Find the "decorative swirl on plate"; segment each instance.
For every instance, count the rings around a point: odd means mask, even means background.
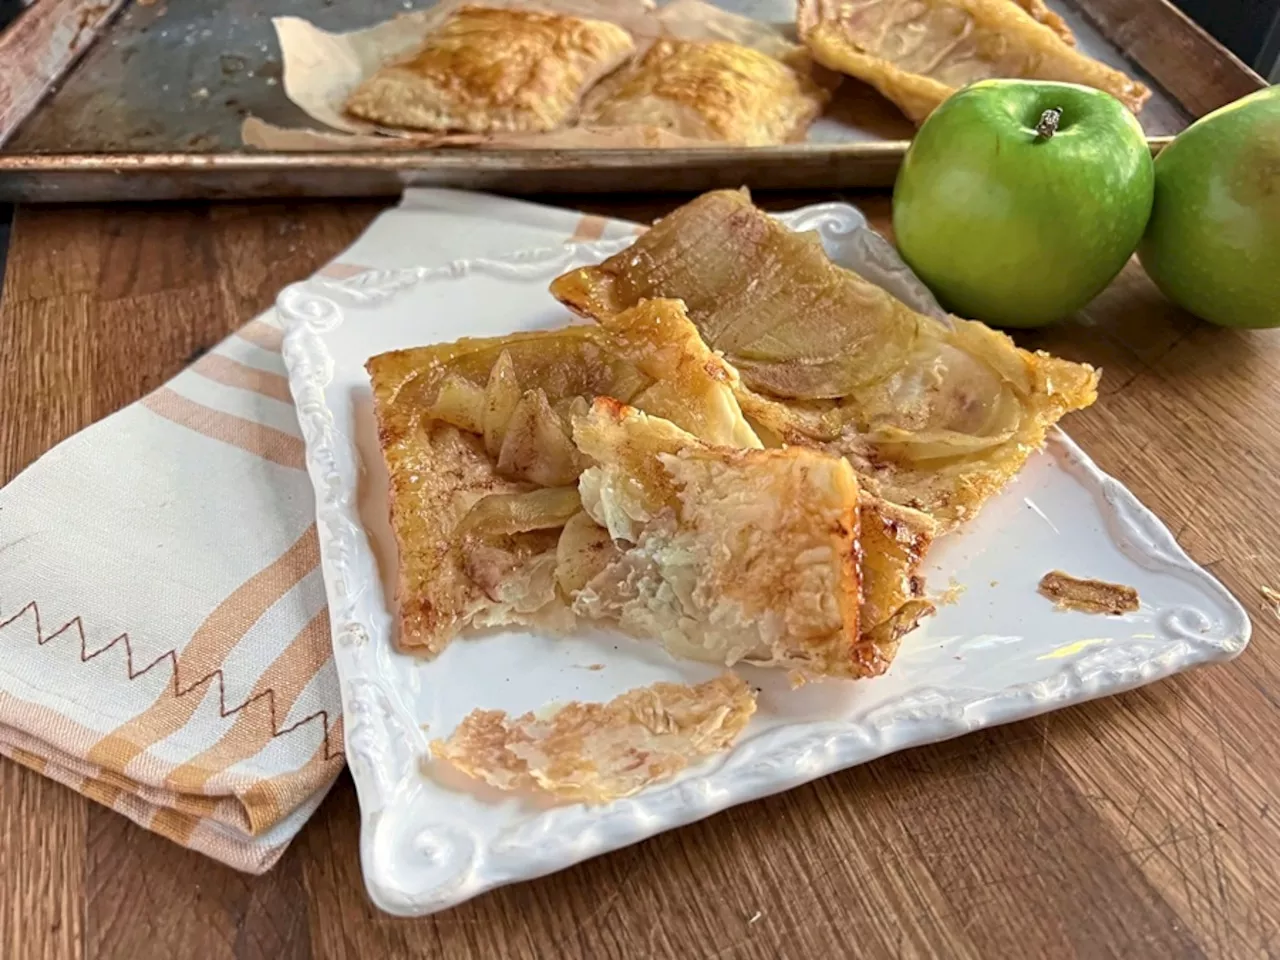
[[[390,866],[385,874],[398,878],[393,882],[371,873],[367,875],[371,895],[383,908],[402,915],[421,915],[443,908],[464,899],[475,892],[478,852],[476,837],[470,830],[451,824],[436,822],[421,824],[402,814],[390,813],[377,821],[371,837],[365,837],[371,855]],[[417,891],[430,891],[424,896]]]
[[[434,823],[419,830],[413,838],[410,848],[420,869],[425,868],[437,873],[447,870],[456,879],[459,873],[458,866],[460,862],[469,862],[474,859],[475,842],[472,836],[454,827],[439,823]]]
[[[793,212],[777,215],[776,218],[793,230],[799,232],[815,230],[825,238],[840,238],[868,228],[865,216],[857,209],[847,205],[833,202],[810,206]]]
[[[1223,630],[1223,624],[1208,616],[1203,610],[1187,605],[1183,605],[1162,610],[1157,621],[1162,632],[1172,637],[1179,637],[1197,645],[1211,644],[1225,648],[1229,648],[1230,652],[1237,652],[1243,645],[1238,638],[1234,638]]]
[[[319,333],[328,331],[337,326],[343,320],[341,308],[332,300],[316,294],[309,288],[309,280],[287,286],[277,298],[276,307],[286,324],[287,329],[299,324],[305,324],[313,331]]]

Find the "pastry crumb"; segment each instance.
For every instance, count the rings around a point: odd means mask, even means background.
[[[571,702],[551,712],[539,711],[511,719],[501,710],[474,710],[447,740],[432,741],[432,754],[470,776],[503,790],[528,790],[570,801],[600,804],[631,795],[656,782],[669,779],[698,758],[729,749],[756,710],[756,693],[739,676],[729,673],[701,684],[657,683],[623,693],[606,704]]]
[[[1138,593],[1133,587],[1094,579],[1080,578],[1055,570],[1044,575],[1038,584],[1038,592],[1055,603],[1058,610],[1072,610],[1085,613],[1117,615],[1136,611],[1140,605]]]
[[[1280,592],[1266,585],[1259,587],[1263,596],[1271,605],[1273,613],[1280,619]]]
[[[952,605],[958,602],[961,595],[966,591],[967,587],[961,584],[953,577],[951,577],[947,588],[937,597],[933,601],[937,606]]]
[[[809,676],[799,669],[788,671],[787,677],[792,690],[797,690],[804,686],[811,681]]]

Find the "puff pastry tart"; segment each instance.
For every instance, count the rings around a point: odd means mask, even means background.
[[[462,629],[516,623],[568,629],[576,617],[618,621],[625,628],[722,662],[750,659],[822,675],[867,676],[887,668],[902,635],[932,610],[917,572],[935,526],[927,516],[860,494],[844,461],[809,449],[747,457],[762,446],[736,402],[737,372],[706,347],[678,301],[653,300],[587,325],[380,354],[369,362],[383,453],[390,477],[391,520],[399,551],[399,645],[434,655]],[[740,589],[783,562],[784,550],[811,563],[808,593],[776,605],[790,620],[752,619],[761,604]],[[752,544],[738,541],[748,513],[773,533]],[[695,586],[714,579],[731,597],[723,609]]]
[[[598,395],[615,396],[671,420],[710,442],[740,446],[761,444],[742,417],[731,390],[732,371],[707,350],[677,303],[650,301],[620,315],[610,330],[586,325],[383,353],[368,362],[383,453],[390,478],[391,519],[400,554],[398,592],[401,647],[437,654],[461,628],[539,621],[558,612],[557,551],[561,528],[581,509],[576,482],[586,463],[572,443],[570,420]],[[581,556],[567,557],[561,580]]]
[[[965,521],[1018,471],[1058,419],[1095,401],[1098,372],[1089,366],[1017,348],[1010,338],[977,322],[951,317],[944,321],[916,312],[881,288],[832,262],[815,236],[795,233],[757,208],[743,191],[706,193],[663,219],[626,249],[598,265],[573,271],[553,281],[551,292],[581,316],[606,318],[646,296],[680,298],[708,346],[722,353],[740,376],[734,387],[741,408],[761,436],[774,442],[816,447],[849,458],[867,491],[931,515],[945,531]]]
[[[604,81],[587,96],[582,117],[587,125],[601,127],[649,126],[664,129],[685,137],[750,146],[780,144],[801,139],[831,94],[805,72],[750,47],[730,42],[661,39],[636,61]]]
[[[527,133],[552,131],[574,120],[583,94],[601,77],[615,69],[635,51],[634,40],[626,30],[613,23],[527,9],[490,8],[470,5],[459,8],[427,36],[423,47],[407,59],[382,67],[353,91],[345,106],[350,114],[381,125],[441,132],[490,133]]]
[[[896,563],[900,580],[907,579],[918,559],[884,550],[885,542],[862,523],[880,525],[879,509],[860,495],[853,470],[845,459],[802,447],[779,449],[736,449],[707,445],[674,425],[608,398],[597,398],[588,413],[573,418],[574,442],[593,464],[582,475],[578,488],[586,514],[609,534],[613,545],[572,598],[574,612],[589,619],[612,621],[636,636],[660,640],[673,655],[732,665],[740,661],[791,669],[807,676],[865,677],[881,674],[893,658],[901,635],[933,608],[925,600],[893,596],[904,621],[877,622],[877,605],[894,590],[894,577],[878,575]],[[925,544],[931,529],[926,518],[917,514]]]
[[[1000,78],[1040,79],[1077,83],[1109,92],[1136,113],[1150,96],[1148,87],[1080,52],[1062,37],[1067,27],[1048,18],[1052,15],[1033,0],[911,0],[905,3],[882,0],[798,0],[797,28],[812,57],[821,64],[870,84],[918,124],[955,90],[977,80]]]

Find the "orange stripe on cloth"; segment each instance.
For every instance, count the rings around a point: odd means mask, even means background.
[[[203,792],[209,780],[238,763],[256,755],[281,733],[284,722],[302,692],[332,657],[329,619],[326,608],[316,615],[263,672],[231,727],[216,744],[177,768],[166,778],[165,787],[182,793],[197,794]],[[315,718],[323,725],[323,735],[327,741],[331,736],[328,717]]]
[[[282,375],[256,368],[217,353],[207,353],[191,367],[192,371],[209,380],[227,386],[251,391],[272,399],[292,405],[293,401],[287,379]]]
[[[237,818],[218,817],[219,812],[225,807],[226,798],[177,794],[167,790],[147,786],[134,779],[109,769],[94,767],[96,771],[86,777],[123,794],[140,797],[143,801],[159,807],[171,807],[179,812],[193,816],[220,819],[228,822],[239,823]]]
[[[0,753],[40,774],[44,774],[48,763],[47,758],[15,746],[1,746]]]
[[[586,241],[600,239],[608,225],[608,220],[596,215],[584,214],[577,223],[571,237],[571,241]]]
[[[117,803],[123,793],[120,789],[113,785],[91,778],[85,778],[78,791],[85,796],[114,811]]]
[[[162,387],[140,401],[146,408],[167,420],[215,440],[232,445],[277,464],[301,470],[305,468],[305,446],[301,438],[259,423],[219,411],[191,400],[166,387]]]
[[[44,706],[21,701],[0,691],[0,755],[12,755],[20,762],[38,768],[36,761],[43,764],[43,774],[143,826],[242,871],[261,873],[277,861],[289,842],[263,848],[246,837],[251,827],[245,806],[238,798],[176,795],[156,790],[87,763],[80,756],[67,754],[47,744],[19,746],[9,738],[13,736],[31,740],[11,725],[16,721],[23,727],[47,730],[63,725],[76,729],[78,740],[82,734],[94,738],[101,736]],[[329,781],[318,778],[318,790]],[[46,749],[50,752],[47,761],[41,756]],[[288,810],[305,801],[305,795]],[[341,742],[340,726],[335,735]]]
[[[250,819],[254,836],[269,828],[319,790],[328,786],[341,770],[344,756],[341,746],[344,733],[343,718],[339,715],[330,732],[330,740],[339,747],[334,753],[328,753],[328,744],[322,742],[310,759],[296,771],[257,782],[241,794],[240,798]]]
[[[199,707],[209,684],[217,684],[221,714],[225,717],[247,705],[228,706],[225,701],[225,683],[221,668],[230,653],[265,612],[319,565],[319,553],[314,522],[286,552],[235,590],[205,620],[175,660],[172,681],[150,707],[105,736],[87,752],[89,761],[120,774],[135,757],[183,727]]]
[[[282,347],[283,331],[279,328],[260,320],[254,320],[235,331],[236,336],[263,349],[274,352],[280,352]]]

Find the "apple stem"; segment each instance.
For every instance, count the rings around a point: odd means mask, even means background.
[[[1045,110],[1042,114],[1035,129],[1036,134],[1039,139],[1047,140],[1052,138],[1057,131],[1063,112],[1061,108],[1054,107]]]

